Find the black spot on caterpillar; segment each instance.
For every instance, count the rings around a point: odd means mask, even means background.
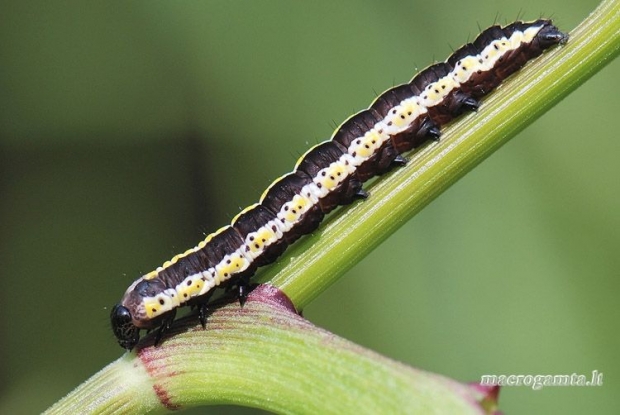
[[[160,267],[136,280],[127,290],[120,303],[114,306],[111,313],[112,328],[121,347],[130,350],[138,343],[141,329],[151,330],[159,327],[156,343],[173,322],[178,307],[187,305],[198,306],[200,323],[205,325],[207,304],[216,287],[236,285],[241,303],[247,297],[249,281],[258,267],[273,263],[288,246],[304,235],[317,229],[325,215],[337,207],[367,196],[362,186],[365,181],[406,162],[401,154],[440,136],[440,127],[467,111],[477,110],[479,99],[493,90],[505,79],[548,48],[567,41],[568,36],[557,29],[550,20],[539,19],[533,22],[516,22],[504,27],[493,26],[483,31],[474,41],[459,48],[444,62],[434,64],[421,71],[410,82],[385,91],[366,109],[350,117],[333,134],[331,139],[313,147],[299,159],[293,171],[275,180],[262,195],[259,202],[243,210],[226,226],[213,233],[195,247],[171,259]]]

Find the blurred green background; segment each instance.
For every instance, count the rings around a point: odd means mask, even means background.
[[[299,154],[331,134],[333,127],[392,85],[408,81],[417,69],[441,59],[497,19],[501,22],[552,15],[561,29],[570,30],[596,6],[597,1],[542,0],[457,2],[449,1],[233,2],[217,1],[61,2],[4,0],[0,17],[0,258],[1,269],[0,413],[34,413],[43,410],[122,353],[108,326],[108,312],[132,280],[194,244],[258,198],[265,187],[276,177],[290,170]],[[618,313],[620,225],[618,112],[619,62],[614,62],[445,193],[305,310],[305,316],[322,327],[400,361],[463,381],[478,381],[483,374],[589,374],[593,369],[604,372],[603,387],[503,388],[499,401],[505,413],[620,413]],[[246,409],[217,407],[215,413],[256,412]]]

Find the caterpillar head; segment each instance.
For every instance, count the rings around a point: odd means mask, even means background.
[[[133,324],[133,319],[130,310],[121,304],[116,304],[112,309],[110,318],[113,331],[120,346],[128,350],[133,349],[138,342],[140,337],[139,332],[140,329]]]
[[[120,346],[128,350],[134,349],[140,338],[139,333],[141,329],[152,329],[158,326],[164,317],[165,312],[170,310],[174,304],[164,304],[168,307],[164,310],[159,301],[164,301],[159,297],[166,298],[168,297],[162,293],[165,291],[165,284],[158,279],[146,279],[143,277],[134,282],[127,290],[120,303],[116,304],[112,309],[110,317],[113,331]],[[147,312],[146,305],[149,305]]]

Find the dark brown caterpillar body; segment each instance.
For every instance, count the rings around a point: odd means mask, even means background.
[[[365,181],[407,161],[400,154],[419,146],[429,139],[438,139],[440,127],[466,111],[477,110],[479,99],[494,89],[506,78],[518,70],[529,60],[538,56],[547,48],[566,41],[568,37],[545,19],[532,22],[515,22],[505,27],[493,26],[482,32],[474,41],[459,48],[446,61],[429,66],[414,77],[409,83],[394,87],[381,94],[369,107],[346,120],[334,133],[331,139],[314,147],[301,157],[293,171],[277,179],[264,193],[258,203],[247,208],[234,218],[231,224],[210,235],[196,246],[135,281],[127,290],[120,303],[112,309],[111,318],[113,330],[121,346],[129,350],[138,343],[140,330],[159,328],[158,339],[170,327],[178,307],[186,305],[198,305],[201,323],[205,323],[206,306],[216,286],[238,285],[241,302],[246,297],[249,280],[258,267],[272,263],[289,245],[318,227],[325,215],[337,207],[366,196],[362,186]]]

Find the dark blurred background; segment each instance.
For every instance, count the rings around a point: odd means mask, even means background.
[[[255,201],[274,178],[290,170],[299,154],[315,143],[330,137],[333,127],[368,104],[385,88],[408,81],[417,69],[441,59],[491,23],[551,16],[562,29],[571,31],[598,2],[546,0],[455,2],[448,1],[234,2],[215,1],[59,2],[4,0],[0,17],[0,305],[0,413],[34,413],[43,410],[122,353],[108,326],[108,311],[132,281],[228,222],[242,208]],[[620,225],[618,117],[619,63],[614,62],[445,193],[305,310],[305,316],[322,327],[395,359],[463,381],[478,381],[483,374],[589,374],[593,369],[604,372],[603,387],[503,388],[500,403],[505,413],[619,413],[618,313]],[[218,407],[215,412],[253,411]]]

